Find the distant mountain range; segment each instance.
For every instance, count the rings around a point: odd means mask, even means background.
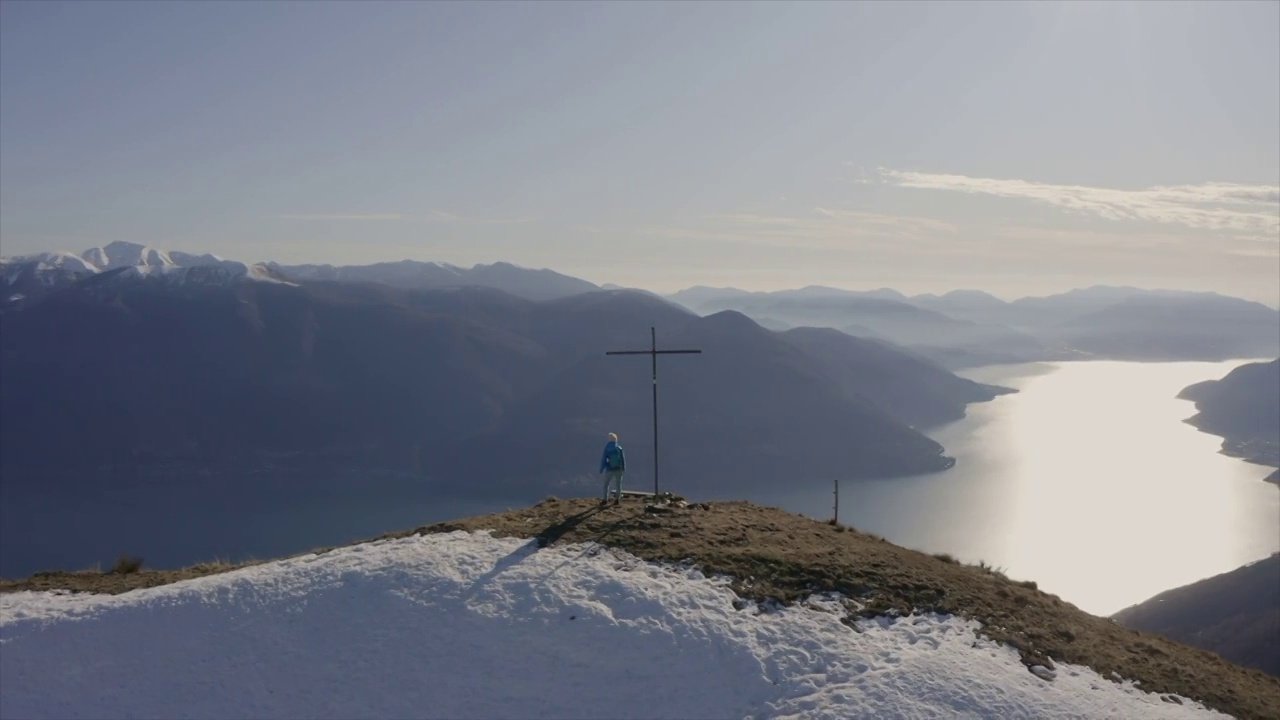
[[[212,254],[197,255],[179,252],[170,252],[134,243],[114,242],[103,247],[91,248],[78,255],[66,252],[54,252],[0,259],[0,309],[29,302],[70,283],[97,277],[128,281],[139,280],[176,285],[187,284],[221,285],[243,281],[287,282],[263,264],[250,265],[236,261],[225,260]]]
[[[963,416],[965,404],[989,399],[1004,391],[957,378],[946,367],[1064,357],[1235,357],[1280,346],[1280,314],[1255,303],[1209,294],[1098,287],[1009,303],[976,290],[909,297],[887,288],[863,293],[820,287],[768,293],[698,287],[665,298],[645,291],[608,289],[549,270],[501,263],[470,268],[411,261],[360,266],[253,264],[118,242],[78,254],[52,253],[0,260],[4,436],[0,461],[9,466],[35,463],[254,462],[266,457],[321,458],[398,467],[456,483],[549,484],[591,476],[589,458],[605,432],[618,431],[633,448],[651,445],[648,372],[636,358],[605,357],[604,350],[645,345],[650,325],[660,328],[660,342],[701,347],[702,357],[663,358],[665,457],[694,483],[713,489],[800,476],[876,477],[933,471],[951,464],[943,449],[919,431]],[[633,467],[644,477],[650,458],[633,452]],[[494,461],[493,447],[503,447],[512,459]]]
[[[1116,613],[1112,618],[1125,627],[1159,634],[1174,640],[1217,653],[1227,660],[1280,677],[1280,553],[1231,571],[1161,593],[1141,603]]]
[[[875,337],[906,347],[952,368],[1015,362],[1070,359],[1203,360],[1264,357],[1280,354],[1280,311],[1252,302],[1211,293],[1152,290],[1124,287],[1097,286],[1044,297],[1028,297],[1009,302],[979,291],[957,291],[945,294],[909,297],[892,290],[850,291],[821,287],[771,292],[749,292],[732,288],[695,287],[672,294],[669,298],[701,314],[734,308],[775,329],[799,326],[826,326],[864,337]]]
[[[563,275],[508,266],[475,268],[468,274],[429,264],[396,264],[378,269],[302,270],[269,264],[254,266],[118,243],[77,256],[65,254],[6,260],[2,270],[12,299],[0,307],[0,421],[0,461],[9,469],[123,467],[160,463],[250,465],[268,462],[398,468],[460,492],[505,487],[553,489],[573,480],[594,491],[595,461],[606,432],[618,432],[629,449],[633,478],[651,477],[650,377],[646,359],[605,357],[606,349],[646,347],[651,325],[660,329],[659,342],[701,347],[703,356],[662,359],[663,463],[685,492],[728,492],[754,484],[903,475],[944,469],[954,462],[921,429],[964,416],[966,404],[991,399],[1004,390],[961,379],[933,362],[881,341],[810,329],[774,333],[733,310],[702,317],[648,292],[598,289],[575,293]],[[398,281],[376,281],[404,270]]]
[[[1043,343],[1025,333],[1003,325],[954,318],[939,311],[919,306],[894,291],[855,292],[816,287],[799,290],[764,293],[725,292],[717,294],[704,288],[674,294],[671,298],[698,312],[740,311],[775,329],[806,326],[829,327],[857,336],[881,339],[906,347],[953,367],[1044,359],[1049,352]]]
[[[52,252],[0,259],[0,306],[31,299],[63,283],[123,269],[129,277],[139,276],[179,282],[194,280],[208,284],[244,280],[264,280],[282,282],[321,281],[382,284],[408,289],[451,288],[476,286],[501,289],[510,294],[532,300],[552,299],[601,289],[592,283],[545,269],[530,269],[503,262],[466,268],[448,264],[407,260],[358,266],[287,265],[271,262],[250,265],[209,254],[200,255],[159,249],[135,243],[119,241],[78,253]]]
[[[286,266],[272,262],[265,265],[286,278],[302,281],[372,282],[408,289],[447,288],[473,286],[497,288],[516,296],[531,300],[551,300],[601,289],[595,284],[546,269],[530,269],[502,262],[487,265],[479,264],[468,269],[449,264],[405,260],[359,266],[305,265]]]
[[[697,286],[665,296],[668,300],[703,316],[731,309],[747,315],[763,327],[780,331],[798,327],[828,327],[863,338],[883,340],[952,369],[994,364],[1066,359],[1213,360],[1280,356],[1280,311],[1252,302],[1213,293],[1098,286],[1042,297],[1027,297],[1008,302],[977,289],[909,296],[889,288],[858,292],[819,286],[771,292]],[[154,281],[212,283],[242,281],[371,283],[409,290],[487,287],[530,301],[556,300],[584,293],[623,289],[614,284],[599,285],[547,269],[530,269],[502,262],[465,268],[449,264],[408,260],[357,266],[257,264],[248,265],[214,256],[165,251],[133,243],[117,242],[80,253],[51,253],[0,260],[0,307],[30,301],[52,288],[80,278],[126,269],[125,276],[143,275]]]
[[[1280,468],[1280,359],[1265,363],[1250,363],[1237,367],[1221,379],[1201,382],[1185,388],[1178,397],[1195,402],[1197,413],[1186,421],[1201,430],[1223,437],[1222,451],[1226,454],[1243,458],[1256,463]],[[1268,477],[1271,481],[1280,483],[1280,470]]]

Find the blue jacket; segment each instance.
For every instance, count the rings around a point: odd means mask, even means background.
[[[619,457],[620,463],[620,469],[625,470],[626,461],[625,460],[625,454],[621,445],[611,439],[605,446],[602,455],[600,465],[600,473],[608,469],[608,458],[612,449],[616,446]]]

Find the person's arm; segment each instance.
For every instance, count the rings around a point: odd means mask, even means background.
[[[620,458],[620,469],[625,470],[626,468],[626,463],[625,452],[623,448],[619,445],[618,449]]]

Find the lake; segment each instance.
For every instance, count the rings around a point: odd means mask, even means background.
[[[1016,579],[1034,579],[1041,588],[1093,614],[1108,615],[1165,590],[1237,568],[1280,549],[1280,486],[1262,481],[1272,469],[1221,455],[1219,437],[1201,432],[1182,421],[1196,413],[1193,404],[1175,397],[1188,384],[1222,377],[1243,361],[1149,363],[1093,361],[986,367],[959,373],[974,380],[1016,388],[1020,392],[970,406],[967,418],[926,432],[958,459],[955,468],[940,473],[909,478],[841,483],[840,521],[905,546],[931,552],[947,552],[965,562],[987,561]],[[832,515],[832,487],[751,498],[825,520]]]

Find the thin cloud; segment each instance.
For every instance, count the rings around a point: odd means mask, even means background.
[[[901,171],[879,168],[881,183],[905,188],[953,191],[1033,200],[1111,220],[1137,220],[1180,225],[1194,229],[1231,232],[1254,240],[1280,240],[1280,186],[1209,183],[1194,185],[1159,186],[1138,190],[1125,190],[1074,185],[1055,185],[1015,179],[978,178],[960,175]]]
[[[531,217],[501,218],[491,218],[469,217],[438,209],[431,209],[429,213],[429,220],[459,224],[475,224],[479,225],[500,224],[517,224],[531,222],[535,219]]]
[[[742,245],[823,249],[852,249],[878,245],[894,246],[902,250],[954,238],[957,229],[954,225],[933,219],[839,210],[818,207],[803,215],[736,213],[706,215],[691,223],[682,225],[643,226],[631,229],[634,234],[655,238],[718,242]],[[589,232],[616,233],[617,229],[583,228]]]
[[[394,221],[405,219],[403,215],[397,214],[282,214],[276,216],[278,219],[312,221]]]
[[[497,218],[469,217],[438,209],[430,209],[423,215],[408,215],[396,213],[376,214],[285,214],[275,215],[277,219],[305,221],[412,221],[441,222],[454,224],[477,225],[512,224],[525,223],[533,221],[532,217]]]

